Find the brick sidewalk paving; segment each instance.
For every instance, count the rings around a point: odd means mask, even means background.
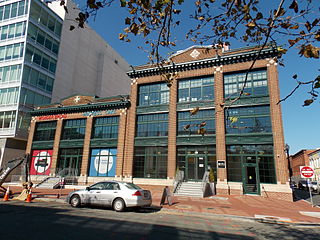
[[[226,195],[215,195],[215,196],[207,198],[186,197],[180,196],[173,196],[173,202],[174,204],[170,206],[166,204],[162,206],[164,211],[169,212],[188,213],[224,215],[251,218],[263,218],[271,220],[278,220],[283,222],[300,223],[313,223],[320,224],[320,207],[313,207],[307,202],[302,200],[295,202],[291,202],[265,198],[266,197],[247,195]],[[36,189],[31,190],[35,201],[38,198],[64,199],[68,193],[75,189]],[[160,208],[160,202],[162,191],[152,191],[153,205]],[[21,187],[14,186],[10,186],[11,191],[15,194],[19,194],[21,191]]]

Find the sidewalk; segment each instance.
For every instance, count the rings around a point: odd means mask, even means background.
[[[241,218],[264,222],[286,224],[315,225],[320,227],[320,207],[313,207],[307,202],[303,200],[295,202],[290,202],[265,198],[260,196],[246,195],[237,196],[231,195],[217,195],[207,198],[201,198],[177,196],[173,197],[173,205],[170,206],[166,204],[161,207],[161,212],[176,214],[208,215],[223,216]],[[38,189],[36,188],[32,190],[33,201],[54,201],[63,202],[68,193],[75,189]],[[152,192],[153,206],[160,208],[160,203],[162,192]],[[21,187],[15,186],[10,186],[10,190],[15,194],[19,194],[21,191]]]

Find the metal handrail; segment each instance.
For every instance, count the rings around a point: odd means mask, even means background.
[[[176,173],[175,179],[174,182],[173,193],[175,193],[177,189],[180,184],[184,179],[184,171],[178,170]]]
[[[209,171],[205,171],[204,175],[203,176],[201,185],[202,187],[202,191],[204,195],[205,192],[206,184],[209,183]]]

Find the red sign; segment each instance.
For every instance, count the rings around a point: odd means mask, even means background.
[[[300,171],[301,177],[306,178],[312,178],[314,174],[314,172],[313,168],[312,168],[308,166],[300,166]]]
[[[37,118],[40,120],[53,120],[61,118],[65,118],[68,116],[65,114],[61,114],[57,115],[53,115],[41,116]]]
[[[32,160],[31,164],[30,173],[32,175],[49,175],[50,173],[50,169],[52,160],[52,156],[53,150],[33,150],[32,155]]]

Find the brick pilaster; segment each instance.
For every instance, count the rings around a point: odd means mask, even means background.
[[[125,150],[127,127],[127,109],[122,109],[120,113],[119,125],[118,130],[118,134],[117,153],[117,157],[116,172],[116,176],[120,176],[123,177],[124,165]]]
[[[35,131],[36,124],[36,120],[32,118],[29,129],[28,140],[26,148],[26,154],[31,154],[32,146],[33,139]]]
[[[56,130],[55,135],[53,147],[52,164],[51,171],[50,169],[50,174],[53,175],[56,173],[57,163],[58,156],[59,152],[59,145],[62,132],[63,119],[58,119],[57,122]]]
[[[215,113],[216,135],[216,153],[217,161],[222,160],[226,161],[226,149],[225,128],[224,105],[223,106],[224,100],[224,90],[223,79],[222,66],[218,67],[215,67],[215,71],[214,73],[215,78],[214,82],[215,96]],[[227,173],[226,168],[217,168],[217,179],[220,181],[226,181],[227,179]]]
[[[90,147],[91,133],[92,129],[93,117],[92,116],[88,116],[86,120],[86,126],[84,142],[82,159],[81,170],[81,176],[86,176],[88,173],[89,163]]]
[[[125,163],[123,167],[124,168],[123,170],[124,176],[131,177],[132,177],[133,173],[133,167],[134,147],[135,130],[136,126],[136,111],[138,92],[137,79],[133,79],[132,82],[130,97],[131,102],[131,106],[129,112],[128,110],[127,129],[126,147],[125,152]]]
[[[281,183],[281,184],[285,184],[288,180],[289,176],[288,171],[288,163],[286,157],[285,150],[284,135],[282,119],[281,105],[278,103],[280,99],[280,92],[279,88],[278,77],[277,64],[275,60],[271,59],[267,59],[267,65],[268,81],[270,101],[270,111],[272,127],[274,147],[274,155],[276,167],[277,181]]]
[[[177,112],[176,108],[177,102],[177,80],[174,80],[170,89],[170,94],[169,111],[168,132],[168,157],[167,174],[168,178],[172,179],[175,177],[176,165],[176,147],[177,127]]]

